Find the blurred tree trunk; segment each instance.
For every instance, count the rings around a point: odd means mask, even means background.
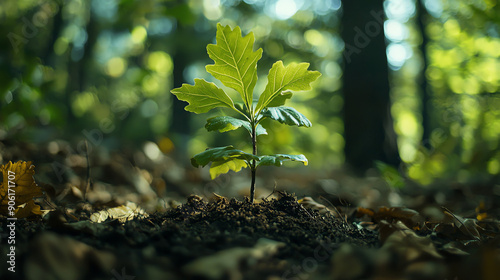
[[[198,61],[206,56],[205,46],[214,37],[207,35],[198,33],[190,23],[183,24],[179,22],[174,36],[175,40],[175,49],[172,51],[173,55],[172,59],[174,67],[173,72],[173,88],[181,87],[183,83],[193,84],[195,81],[186,81],[184,75],[186,68],[195,61]],[[181,156],[177,158],[187,159],[185,164],[189,163],[189,159],[191,155],[187,155],[187,144],[192,134],[191,121],[193,113],[188,112],[184,108],[189,104],[183,101],[179,101],[175,96],[171,95],[172,99],[172,122],[170,128],[176,148],[176,152]]]
[[[187,105],[186,102],[181,101],[176,98],[173,98],[173,113],[172,132],[182,134],[190,134],[190,124],[191,114],[183,109]],[[184,78],[184,72],[189,62],[187,61],[188,55],[181,51],[177,51],[173,57],[173,62],[174,66],[173,73],[173,88],[177,88],[182,86],[182,84],[186,82]]]
[[[344,59],[343,89],[344,99],[344,119],[345,155],[346,163],[355,171],[362,172],[373,166],[373,161],[378,160],[393,165],[399,165],[400,161],[390,108],[391,104],[389,93],[388,68],[386,54],[385,36],[383,30],[384,17],[383,0],[343,0],[342,36],[345,42]]]
[[[182,155],[178,158],[185,159],[187,154],[187,144],[191,129],[191,113],[183,109],[188,103],[179,100],[172,95],[172,121],[170,130],[173,134],[174,138],[173,138],[178,155]],[[181,87],[183,83],[186,83],[184,76],[184,72],[189,63],[189,54],[186,54],[183,50],[178,49],[173,56],[173,63],[174,67],[173,72],[173,88]]]
[[[426,76],[426,71],[428,67],[428,60],[426,48],[428,43],[428,38],[425,30],[426,22],[428,15],[426,9],[422,0],[418,0],[416,4],[417,6],[417,11],[418,25],[422,39],[419,49],[421,53],[423,65],[420,83],[421,98],[422,106],[421,104],[422,124],[423,128],[422,139],[422,143],[426,148],[430,148],[430,135],[432,131],[431,120],[432,105],[430,95],[429,89]]]

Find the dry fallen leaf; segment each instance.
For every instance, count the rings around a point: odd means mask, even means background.
[[[328,213],[334,216],[339,217],[338,210],[335,211],[335,212],[326,206],[315,201],[313,198],[309,197],[305,197],[297,201],[300,204],[306,209],[317,210],[322,214],[324,214]]]
[[[384,243],[381,249],[392,253],[396,255],[398,259],[405,260],[409,262],[413,261],[422,257],[432,257],[440,260],[442,257],[437,251],[432,241],[429,237],[419,236],[412,230],[408,228],[405,224],[400,221],[394,224],[390,224],[384,221],[381,221],[381,228],[380,233],[385,232],[386,237],[383,241]]]
[[[358,207],[356,211],[356,217],[360,218],[361,217],[365,215],[370,217],[373,218],[373,217],[375,214],[376,213],[372,210],[367,208],[362,207]]]
[[[375,215],[374,218],[376,220],[384,220],[391,221],[395,220],[400,221],[408,227],[413,229],[420,228],[423,223],[423,219],[420,214],[416,211],[408,208],[402,207],[391,207],[389,208],[385,207],[381,207]]]
[[[453,241],[446,244],[442,247],[442,250],[450,254],[458,256],[466,256],[470,254],[468,253],[459,248],[460,243]]]
[[[91,222],[99,223],[103,222],[108,219],[118,219],[122,223],[135,218],[144,218],[149,217],[145,210],[139,207],[133,202],[127,202],[127,204],[112,208],[103,210],[93,213],[90,217]]]
[[[223,196],[219,195],[214,192],[212,193],[212,197],[209,198],[209,201],[214,201],[221,202],[228,201],[226,200],[228,199]]]
[[[359,217],[367,216],[374,220],[372,221],[379,222],[383,220],[391,222],[394,221],[401,221],[407,226],[414,229],[419,229],[423,225],[424,219],[417,211],[408,208],[402,207],[380,207],[376,212],[370,209],[359,207],[356,212],[356,217],[361,218]]]
[[[33,215],[43,215],[39,205],[35,204],[33,198],[42,197],[43,195],[42,189],[37,185],[33,177],[35,173],[34,168],[36,167],[30,162],[19,161],[15,163],[9,162],[8,164],[0,166],[0,170],[3,174],[3,180],[0,186],[0,214],[8,216],[13,216],[17,218],[24,218]],[[15,201],[14,206],[11,201]]]
[[[478,226],[475,219],[467,219],[457,215],[453,213],[447,209],[444,209],[444,213],[449,216],[453,218],[453,222],[456,228],[457,228],[466,236],[477,240],[481,240],[481,237],[479,233],[477,228]]]

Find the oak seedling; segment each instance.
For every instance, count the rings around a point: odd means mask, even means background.
[[[242,127],[249,132],[252,143],[252,153],[248,153],[230,146],[210,148],[194,156],[191,161],[194,167],[205,166],[211,163],[210,172],[212,179],[231,170],[237,172],[244,168],[249,167],[251,172],[251,179],[250,202],[254,202],[256,169],[260,166],[269,165],[281,166],[285,161],[296,161],[308,164],[307,158],[303,154],[297,155],[277,154],[259,156],[257,152],[257,139],[259,135],[267,134],[266,129],[260,124],[262,120],[268,118],[287,125],[310,127],[311,123],[305,116],[292,107],[283,106],[293,95],[292,91],[300,91],[311,90],[311,85],[321,74],[317,71],[308,71],[309,63],[291,63],[285,67],[282,61],[275,62],[267,75],[268,83],[255,104],[253,97],[253,91],[257,81],[257,63],[262,55],[262,48],[253,52],[254,36],[251,32],[243,38],[239,26],[232,29],[228,26],[217,24],[216,44],[208,44],[207,49],[208,55],[216,64],[206,65],[206,70],[224,85],[235,90],[240,94],[242,102],[235,102],[227,93],[212,82],[208,82],[203,79],[195,79],[194,85],[185,84],[171,91],[178,99],[190,103],[184,109],[190,112],[198,113],[205,113],[215,108],[222,107],[228,108],[240,115],[241,119],[229,116],[219,116],[208,119],[205,128],[209,131],[227,132]]]

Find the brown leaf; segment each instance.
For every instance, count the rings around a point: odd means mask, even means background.
[[[313,198],[309,197],[305,197],[297,201],[300,204],[305,208],[307,209],[316,210],[322,214],[330,213],[331,214],[336,217],[340,216],[338,212],[339,211],[334,211],[330,209],[326,206],[315,201]]]
[[[127,204],[116,207],[103,210],[94,213],[90,216],[90,220],[95,223],[101,223],[108,219],[118,219],[122,223],[135,218],[139,218],[139,219],[148,217],[148,214],[142,208],[138,207],[135,203],[131,202],[127,202]]]
[[[358,207],[356,213],[356,217],[360,218],[361,217],[365,215],[370,216],[368,217],[372,217],[376,214],[375,213],[373,210],[366,208],[362,207]]]
[[[32,200],[28,202],[19,206],[18,208],[15,216],[18,218],[25,218],[32,215],[38,215],[42,216],[44,214],[43,213],[39,205],[35,204],[36,203]]]
[[[481,237],[477,229],[477,227],[476,220],[472,219],[465,219],[460,216],[454,214],[450,211],[445,208],[444,213],[449,216],[453,217],[453,222],[456,228],[457,228],[466,236],[480,241]]]
[[[417,235],[414,231],[405,226],[400,220],[396,224],[391,224],[393,231],[386,239],[381,249],[395,254],[397,257],[410,262],[423,257],[431,257],[440,259],[442,257],[437,251],[430,238]],[[381,232],[382,234],[382,227]]]
[[[442,250],[450,254],[456,255],[459,256],[466,256],[470,254],[466,252],[459,248],[459,246],[458,242],[449,242],[443,246]]]
[[[9,162],[8,164],[0,166],[0,170],[3,174],[3,181],[0,187],[0,214],[22,218],[32,215],[42,215],[42,213],[39,206],[34,203],[33,198],[42,197],[43,195],[42,189],[37,185],[33,177],[35,173],[34,166],[31,161],[27,162],[19,161],[15,163]],[[9,202],[12,197],[16,203],[9,210]]]
[[[408,208],[400,207],[392,207],[390,208],[386,207],[382,207],[374,214],[374,220],[378,221],[382,220],[393,221],[400,221],[410,228],[420,228],[423,223],[423,217],[416,211]]]

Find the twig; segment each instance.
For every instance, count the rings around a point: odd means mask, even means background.
[[[275,180],[273,191],[268,195],[268,196],[264,198],[264,200],[268,200],[266,199],[268,198],[276,192],[277,191],[276,187],[277,189],[277,184]]]
[[[350,227],[350,225],[347,221],[347,217],[342,216],[340,212],[338,210],[335,205],[332,204],[329,200],[322,196],[319,197],[319,198],[324,201],[328,202],[328,203],[335,211],[341,218],[344,223]]]

